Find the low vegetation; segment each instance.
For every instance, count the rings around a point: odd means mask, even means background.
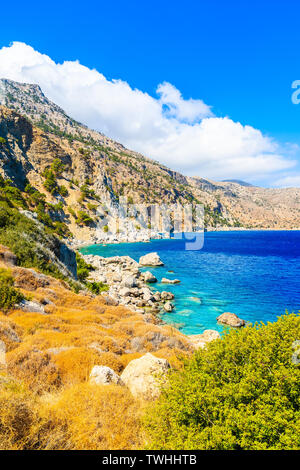
[[[236,449],[240,450],[259,449],[300,449],[300,367],[292,357],[298,357],[292,345],[300,336],[300,315],[286,314],[274,323],[230,332],[220,341],[211,342],[207,348],[196,353],[193,359],[187,362],[183,370],[171,374],[169,386],[147,416],[146,423],[150,438],[150,447],[154,449],[215,449],[219,450]]]
[[[5,312],[12,308],[24,299],[24,297],[20,291],[14,288],[14,279],[11,274],[9,270],[7,269],[0,268],[0,309]]]

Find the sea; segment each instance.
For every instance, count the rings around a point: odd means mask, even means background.
[[[205,232],[203,248],[195,250],[187,250],[187,244],[183,233],[181,239],[169,239],[153,240],[147,243],[127,243],[87,246],[81,249],[82,254],[91,254],[107,257],[119,255],[127,255],[138,261],[141,256],[151,252],[157,252],[164,263],[161,267],[149,267],[141,269],[150,271],[158,278],[158,283],[150,285],[151,289],[162,291],[166,290],[175,293],[175,309],[170,313],[162,313],[161,317],[165,322],[174,326],[186,334],[199,334],[208,329],[214,329],[222,332],[223,328],[215,319],[224,312],[231,312],[250,323],[263,322],[274,322],[281,314],[294,312],[298,313],[300,309],[300,231],[225,231],[223,232]],[[180,284],[173,285],[161,284],[160,281],[163,277],[181,280]]]

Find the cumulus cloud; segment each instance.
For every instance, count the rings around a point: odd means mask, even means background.
[[[109,80],[98,71],[84,66],[77,61],[66,61],[58,65],[48,56],[40,53],[24,43],[16,42],[8,47],[3,47],[0,51],[0,77],[23,82],[36,83],[40,85],[46,96],[62,107],[69,115],[91,127],[119,141],[130,148],[138,151],[186,174],[218,179],[231,178],[243,178],[253,182],[266,181],[279,177],[281,171],[291,169],[297,162],[276,141],[250,126],[245,126],[226,117],[221,118],[214,115],[210,106],[199,99],[184,99],[180,91],[172,84],[165,82],[158,85],[155,97],[137,89],[132,89],[127,82],[120,80]]]

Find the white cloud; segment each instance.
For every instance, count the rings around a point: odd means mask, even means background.
[[[267,182],[276,177],[280,179],[280,172],[293,167],[296,163],[280,145],[251,126],[244,126],[227,118],[214,117],[210,106],[198,99],[183,99],[181,92],[168,82],[158,85],[156,98],[137,89],[132,89],[129,84],[121,80],[108,80],[96,70],[92,70],[82,65],[77,61],[66,61],[58,65],[48,56],[40,53],[24,43],[15,42],[9,47],[3,47],[0,51],[0,77],[19,81],[39,84],[46,95],[64,109],[69,115],[95,129],[121,142],[126,146],[158,160],[174,169],[179,170],[187,174],[219,179],[228,178],[242,178],[254,182],[262,181]]]
[[[300,187],[300,173],[297,173],[295,174],[284,176],[276,181],[274,182],[274,186],[277,187]]]

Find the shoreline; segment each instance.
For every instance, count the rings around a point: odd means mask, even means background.
[[[91,241],[78,240],[78,244],[67,243],[69,247],[75,250],[80,250],[80,249],[92,246],[104,246],[124,244],[147,243],[157,240],[176,240],[172,237],[163,237],[161,238],[150,238],[147,240],[141,240],[117,241],[109,241],[105,242],[104,240],[99,242],[91,243]],[[226,227],[216,228],[209,228],[205,229],[203,233],[209,233],[218,232],[216,233],[227,232],[276,232],[300,232],[300,228],[245,228],[240,228],[236,227],[232,228],[231,227],[225,228]],[[203,232],[193,232],[196,233],[201,233]],[[180,232],[174,232],[177,233],[182,233]]]

